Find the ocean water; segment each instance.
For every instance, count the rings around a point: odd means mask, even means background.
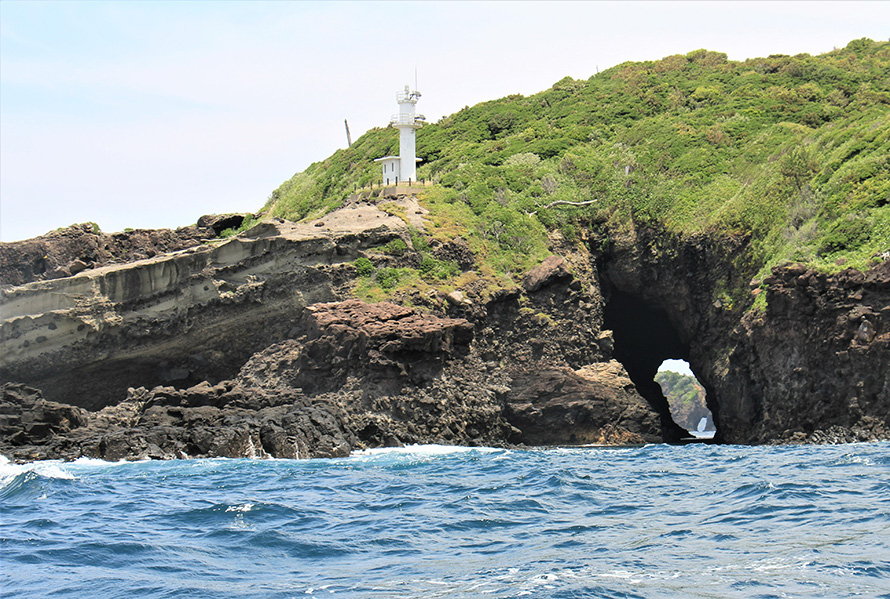
[[[837,446],[757,447],[697,445],[514,451],[423,446],[371,452],[333,460],[238,460],[224,459],[121,463],[87,460],[14,465],[0,459],[0,595],[12,598],[302,598],[306,597],[435,598],[559,598],[890,597],[890,443]]]

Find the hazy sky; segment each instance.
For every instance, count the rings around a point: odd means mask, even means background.
[[[393,2],[48,2],[0,0],[0,241],[32,237],[71,223],[95,221],[105,230],[191,225],[205,213],[258,210],[281,182],[347,144],[342,119],[348,119],[354,140],[368,128],[385,125],[396,110],[395,92],[414,79],[415,67],[422,97],[417,110],[433,121],[465,106],[515,93],[530,94],[547,88],[566,75],[583,79],[626,60],[649,60],[702,48],[725,52],[735,60],[777,53],[823,53],[862,36],[885,41],[890,35],[890,2],[640,2],[620,3],[598,2]]]

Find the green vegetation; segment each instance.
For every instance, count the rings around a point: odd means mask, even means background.
[[[409,249],[407,244],[401,239],[395,239],[385,245],[383,249],[384,253],[395,256],[400,256],[406,253]]]
[[[235,228],[227,228],[220,232],[219,237],[222,238],[229,238],[249,229],[258,223],[258,219],[253,216],[249,216],[244,219],[239,227]]]
[[[655,375],[655,380],[661,387],[664,394],[668,401],[673,419],[678,424],[688,429],[695,430],[700,420],[710,414],[705,402],[706,394],[703,388],[694,377],[670,371],[660,371]]]
[[[359,257],[353,264],[356,269],[356,274],[361,277],[369,277],[375,272],[375,268],[369,259],[365,257]]]
[[[387,267],[377,268],[370,259],[361,256],[353,262],[359,281],[356,288],[357,295],[362,298],[378,301],[387,297],[397,291],[408,289],[414,289],[451,280],[460,275],[460,269],[455,263],[436,258],[431,252],[426,239],[415,230],[410,229],[414,250],[420,257],[419,268],[401,267]],[[409,251],[408,245],[403,239],[394,239],[381,248],[383,254],[391,256],[401,256]]]
[[[455,263],[438,259],[432,255],[428,244],[425,238],[414,229],[410,229],[414,250],[419,253],[421,260],[419,268],[420,276],[427,280],[438,281],[442,281],[450,279],[460,274],[460,269]]]
[[[653,61],[620,64],[585,81],[565,78],[546,91],[527,97],[516,95],[466,108],[418,131],[417,151],[424,160],[417,176],[439,183],[421,198],[435,226],[430,235],[441,240],[462,236],[479,258],[479,275],[497,281],[516,277],[547,255],[548,232],[558,230],[571,241],[580,229],[598,229],[604,236],[636,224],[657,224],[676,234],[741,233],[752,236],[752,265],[762,270],[786,261],[802,261],[826,271],[849,267],[866,269],[879,253],[890,250],[890,43],[860,39],[824,55],[777,55],[740,62],[728,61],[726,55],[702,49]],[[376,158],[397,152],[398,134],[393,127],[369,130],[349,148],[309,167],[274,191],[263,213],[296,220],[317,216],[337,207],[355,189],[380,181]],[[421,270],[425,279],[442,281],[458,273],[429,261]],[[381,276],[386,283],[406,277]]]

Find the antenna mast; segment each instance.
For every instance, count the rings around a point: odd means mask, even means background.
[[[351,137],[348,122],[345,118],[344,121],[346,131],[348,146],[346,147],[351,147]]]

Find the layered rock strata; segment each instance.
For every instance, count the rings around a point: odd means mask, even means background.
[[[305,335],[272,345],[248,359],[235,379],[212,385],[206,382],[183,390],[167,387],[129,389],[126,400],[95,412],[43,399],[39,390],[16,384],[3,385],[0,400],[0,451],[16,460],[90,456],[109,460],[140,458],[164,459],[207,456],[304,458],[345,456],[353,449],[430,442],[469,445],[588,443],[626,444],[658,441],[657,417],[636,393],[617,362],[575,373],[564,368],[550,375],[562,384],[542,392],[541,378],[528,371],[511,371],[481,359],[472,351],[473,325],[463,318],[442,318],[388,303],[369,305],[356,300],[310,305],[303,313]]]
[[[635,392],[617,362],[601,373],[583,367],[610,361],[610,346],[602,328],[602,299],[583,255],[571,264],[555,256],[530,273],[524,287],[491,291],[480,281],[447,296],[415,293],[405,299],[429,311],[425,313],[393,304],[368,305],[349,298],[358,255],[372,258],[378,266],[417,262],[406,223],[368,202],[353,202],[319,220],[303,224],[267,221],[229,241],[217,241],[127,264],[93,268],[68,277],[3,288],[0,381],[6,383],[0,403],[0,451],[19,459],[89,456],[111,459],[144,457],[229,456],[323,457],[343,455],[356,448],[412,443],[509,444],[647,443],[662,439],[657,416]],[[434,254],[471,269],[475,258],[460,239],[429,244]],[[421,226],[423,212],[412,198],[383,199],[413,216],[412,224]],[[396,260],[381,249],[396,237],[404,240],[410,251]],[[561,379],[563,391],[541,392],[539,372]]]
[[[223,230],[240,226],[247,215],[239,214],[201,216],[196,225],[176,229],[132,230],[110,234],[102,232],[92,223],[81,224],[50,232],[42,236],[20,242],[0,243],[0,287],[26,284],[34,281],[56,279],[71,276],[83,271],[115,263],[126,263],[192,247],[217,238]]]
[[[128,387],[170,384],[181,387],[207,380],[213,382],[231,378],[250,355],[276,341],[299,335],[296,325],[306,305],[336,299],[336,289],[350,273],[348,263],[364,248],[383,244],[407,232],[403,221],[376,210],[359,227],[349,221],[320,226],[265,221],[240,236],[124,264],[99,267],[67,277],[0,289],[0,379],[38,386],[48,399],[95,410],[120,401]]]

